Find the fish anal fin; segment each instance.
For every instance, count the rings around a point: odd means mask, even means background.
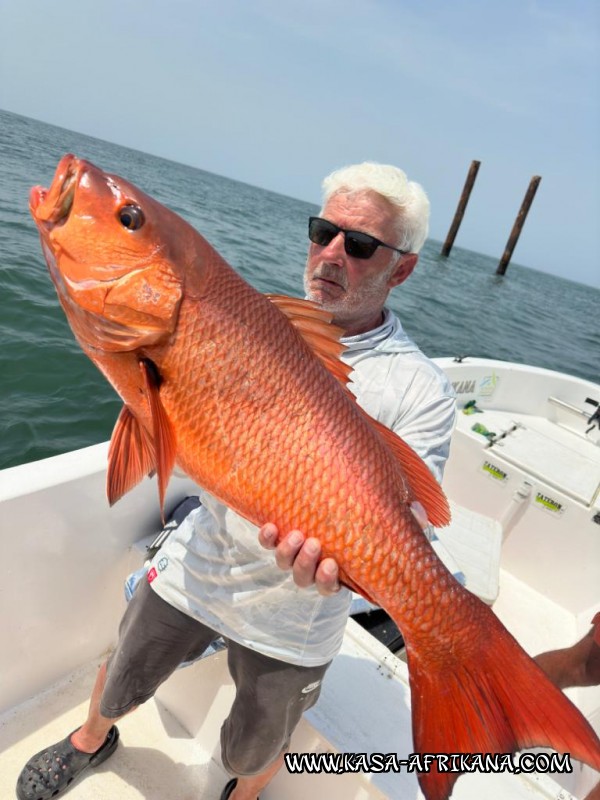
[[[352,591],[358,593],[368,601],[376,605],[380,604],[375,600],[360,586],[352,579],[342,570],[340,570],[339,577],[339,581],[348,588]]]
[[[333,314],[324,310],[314,302],[288,296],[268,294],[267,298],[278,308],[282,311],[310,348],[332,375],[344,386],[348,383],[352,368],[340,360],[340,355],[344,352],[345,348],[340,339],[344,332],[342,328],[332,324]]]
[[[175,464],[176,456],[176,440],[173,428],[167,415],[160,397],[160,387],[161,379],[155,364],[149,359],[144,358],[139,362],[144,381],[152,419],[156,471],[157,475],[161,515],[164,525],[164,503],[167,485]]]
[[[474,612],[465,623],[466,634],[453,649],[451,664],[440,650],[421,648],[410,636],[405,636],[411,689],[414,751],[418,753],[503,754],[537,746],[550,747],[600,770],[600,740],[584,716],[548,678],[501,624],[490,609],[485,608],[485,614]],[[427,800],[447,800],[459,773],[439,772],[435,760],[429,771],[418,774],[421,788]]]
[[[109,448],[106,490],[109,502],[111,506],[145,477],[153,471],[155,466],[155,456],[152,438],[126,405],[124,405],[114,427]]]

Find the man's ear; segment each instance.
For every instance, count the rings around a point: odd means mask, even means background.
[[[412,273],[418,261],[418,254],[409,253],[401,256],[388,281],[388,285],[390,289],[404,282]]]

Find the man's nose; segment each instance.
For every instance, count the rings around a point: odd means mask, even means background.
[[[340,231],[333,238],[323,249],[321,256],[326,260],[333,260],[337,257],[342,256],[345,252],[345,244],[344,233]]]

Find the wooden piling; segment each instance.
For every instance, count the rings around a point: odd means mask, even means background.
[[[514,224],[505,249],[501,259],[496,270],[496,275],[504,275],[512,256],[512,254],[520,236],[523,226],[541,180],[541,176],[533,176],[530,182],[529,186]]]
[[[449,256],[451,250],[456,236],[458,232],[480,165],[479,161],[473,160],[470,167],[454,218],[449,230],[441,252],[442,256]]]

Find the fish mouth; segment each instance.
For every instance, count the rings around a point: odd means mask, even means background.
[[[30,211],[37,224],[49,229],[65,223],[72,208],[76,190],[83,167],[83,163],[73,155],[69,154],[62,158],[57,167],[53,181],[49,189],[39,186],[35,186],[30,190],[29,199]]]

